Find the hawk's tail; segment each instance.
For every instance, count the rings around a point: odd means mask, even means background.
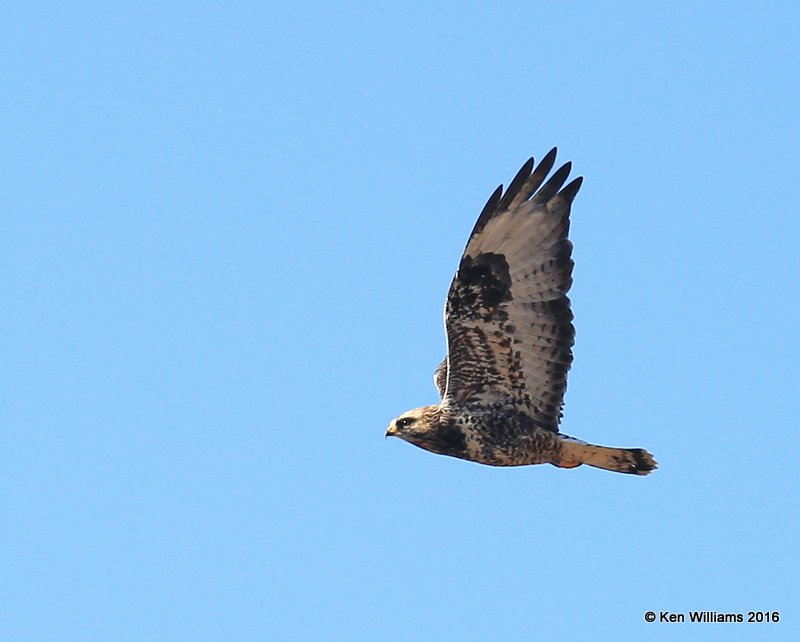
[[[562,436],[562,448],[560,461],[552,463],[558,467],[571,468],[584,464],[611,471],[631,474],[646,475],[656,468],[657,464],[652,455],[644,449],[638,448],[631,449],[606,447],[589,444],[567,436]]]

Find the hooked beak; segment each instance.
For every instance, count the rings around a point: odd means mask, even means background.
[[[391,424],[390,424],[385,434],[385,438],[391,437],[392,436],[396,436],[396,431],[394,423],[393,423]]]

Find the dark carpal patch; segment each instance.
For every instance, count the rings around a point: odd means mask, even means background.
[[[438,438],[444,450],[451,454],[460,453],[466,449],[466,441],[464,433],[457,427],[451,425],[442,428],[438,434]]]
[[[480,309],[487,310],[492,310],[502,303],[512,300],[511,289],[511,280],[508,263],[504,254],[492,253],[482,253],[474,257],[467,255],[463,257],[454,283],[455,289],[456,301],[462,311],[476,312]]]

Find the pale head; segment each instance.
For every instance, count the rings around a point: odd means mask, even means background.
[[[442,413],[442,409],[438,404],[414,409],[404,413],[391,422],[386,432],[386,437],[394,436],[426,450],[441,454],[447,454],[460,457],[465,448],[465,438],[463,432],[453,424],[452,419]]]
[[[428,430],[431,419],[437,406],[426,406],[407,411],[390,422],[389,426],[386,432],[386,437],[392,436],[401,438],[409,441],[411,436],[424,434]]]

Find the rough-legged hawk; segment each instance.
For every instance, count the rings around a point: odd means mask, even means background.
[[[555,162],[556,152],[553,148],[535,168],[533,159],[528,159],[504,193],[501,185],[490,197],[476,223],[447,296],[445,318],[448,354],[433,376],[442,402],[408,411],[392,421],[386,433],[433,452],[496,466],[510,466],[547,463],[567,469],[584,464],[616,472],[647,475],[657,464],[647,450],[595,446],[558,432],[574,340],[573,318],[567,293],[572,283],[572,245],[568,238],[570,206],[583,181],[579,177],[563,187],[572,166],[568,162],[544,182]]]

